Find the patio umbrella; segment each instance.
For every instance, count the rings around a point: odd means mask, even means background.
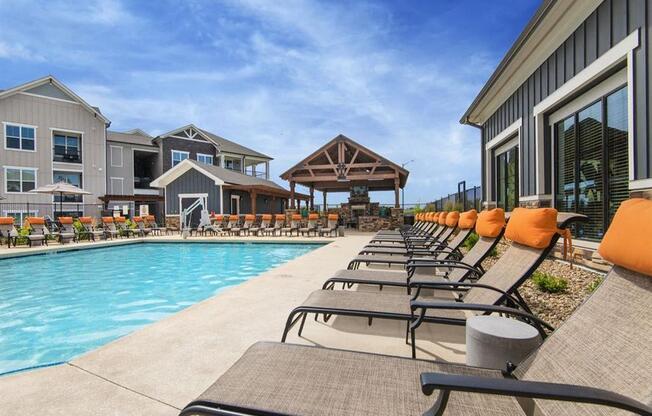
[[[92,194],[74,185],[68,183],[64,181],[61,181],[54,184],[47,185],[36,188],[29,192],[57,195],[61,196],[60,197],[60,212],[62,212],[63,199],[63,195],[77,195]]]

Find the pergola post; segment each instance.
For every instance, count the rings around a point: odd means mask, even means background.
[[[395,208],[400,208],[400,182],[399,177],[396,177],[394,180],[395,201]]]
[[[324,213],[327,213],[327,191],[323,191],[323,207]]]
[[[256,215],[256,203],[257,195],[256,191],[252,191],[250,192],[251,204],[251,214]]]
[[[295,183],[294,181],[290,181],[290,209],[295,209]]]
[[[310,205],[309,207],[310,211],[314,211],[314,187],[312,184],[309,189],[310,189]]]

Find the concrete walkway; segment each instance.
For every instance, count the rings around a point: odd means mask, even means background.
[[[255,342],[261,340],[279,341],[289,311],[300,303],[338,269],[345,268],[349,261],[369,239],[370,235],[358,235],[344,237],[239,285],[230,288],[213,297],[62,365],[13,375],[0,378],[0,414],[84,415],[173,415],[202,392]],[[409,347],[404,343],[405,325],[399,322],[374,320],[373,326],[368,326],[366,319],[341,317],[330,320],[328,324],[308,319],[302,338],[298,338],[294,328],[287,342],[312,344],[405,356],[409,356]],[[464,328],[426,324],[419,332],[420,357],[460,362],[464,359]]]

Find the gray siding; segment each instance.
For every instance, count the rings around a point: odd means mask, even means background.
[[[156,148],[120,142],[106,141],[106,178],[107,194],[115,195],[120,193],[116,193],[111,188],[111,178],[123,178],[123,191],[122,195],[134,195],[134,150],[138,150],[150,152]],[[111,156],[112,147],[122,149],[123,160],[122,166],[113,166]],[[160,176],[159,164],[160,156],[157,159],[157,164],[154,168],[154,177]]]
[[[634,136],[634,165],[635,179],[643,179],[652,177],[652,121],[650,103],[650,84],[652,76],[648,66],[650,52],[650,33],[652,29],[652,3],[648,0],[605,0],[578,28],[518,89],[487,121],[482,127],[482,146],[520,117],[524,119],[521,133],[522,141],[519,160],[521,174],[520,193],[527,196],[536,194],[535,139],[535,125],[533,115],[533,107],[637,28],[641,29],[640,47],[634,51],[634,89],[635,93]],[[546,146],[545,163],[546,174],[545,183],[545,194],[551,193],[550,173],[550,146]],[[550,137],[544,138],[549,143]],[[483,166],[488,162],[483,160]]]
[[[278,213],[283,213],[283,199],[259,194],[256,199],[256,214],[265,214],[269,213],[273,214]],[[231,195],[240,195],[240,214],[247,214],[251,213],[251,200],[250,196],[247,192],[234,190],[223,190],[224,206],[224,214],[231,214],[230,210],[231,208]]]
[[[208,154],[213,155],[213,160],[214,164],[217,164],[216,157],[216,151],[215,146],[208,142],[180,139],[172,137],[166,137],[166,138],[161,139],[161,156],[162,172],[165,172],[172,167],[172,150],[185,151],[189,152],[189,158],[197,161],[197,153]]]
[[[207,208],[209,212],[220,212],[220,188],[216,186],[214,180],[207,177],[198,171],[191,169],[171,183],[166,187],[165,200],[166,214],[171,215],[175,215],[179,214],[179,194],[208,193],[208,206]]]

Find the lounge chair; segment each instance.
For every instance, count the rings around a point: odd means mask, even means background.
[[[25,219],[25,223],[27,226],[30,234],[26,236],[28,240],[28,244],[30,247],[44,245],[42,244],[48,245],[48,237],[58,238],[58,234],[52,234],[46,226],[45,219],[42,217],[28,217]]]
[[[339,218],[338,214],[328,214],[327,219],[327,223],[326,227],[319,228],[319,235],[322,236],[329,235],[329,236],[333,235],[337,236],[338,228],[338,222]]]
[[[652,321],[648,316],[652,306],[652,262],[648,252],[652,246],[652,201],[631,200],[622,203],[598,251],[615,265],[603,282],[585,302],[525,360],[516,368],[506,365],[506,370],[492,370],[453,364],[307,346],[273,343],[258,343],[249,348],[241,358],[201,395],[182,410],[181,415],[279,415],[336,414],[344,416],[371,414],[379,416],[402,415],[524,415],[557,416],[628,414],[652,415],[652,373],[649,366],[652,361]]]
[[[240,216],[231,214],[232,215],[225,215],[227,223],[225,227],[224,226],[224,231],[228,233],[228,234],[232,234],[233,230],[238,228],[239,217]]]
[[[82,230],[78,232],[78,242],[80,237],[84,236],[93,241],[97,239],[101,239],[105,234],[104,230],[100,230],[96,229],[93,225],[93,218],[89,216],[84,217],[79,217],[79,221],[82,227]]]
[[[403,236],[410,235],[429,234],[437,228],[436,221],[433,221],[434,216],[438,213],[432,212],[420,213],[416,215],[417,222],[413,225],[405,229],[393,230],[381,230],[376,233],[376,236],[380,237],[385,236]]]
[[[341,283],[345,286],[350,287],[355,284],[376,285],[382,290],[383,286],[403,287],[407,288],[407,294],[411,293],[410,283],[417,286],[433,282],[459,282],[479,279],[485,272],[481,263],[489,256],[503,236],[505,224],[505,215],[504,210],[497,208],[492,210],[482,211],[478,216],[475,226],[475,231],[478,235],[478,240],[475,244],[461,259],[457,260],[449,257],[447,251],[442,252],[435,258],[420,258],[408,261],[406,271],[399,271],[347,269],[338,271],[335,275],[324,283],[323,289],[333,289],[336,283]],[[456,293],[449,291],[438,291],[437,296],[448,296],[455,299]]]
[[[243,223],[241,227],[232,228],[231,232],[240,236],[244,234],[244,235],[248,235],[251,228],[256,218],[255,215],[251,214],[245,214]]]
[[[435,213],[428,217],[431,222],[431,226],[425,231],[414,233],[405,233],[401,232],[397,234],[377,234],[369,243],[395,243],[400,244],[404,243],[407,238],[414,242],[422,240],[426,241],[436,236],[442,232],[442,227],[445,223],[447,212],[441,212],[439,213]]]
[[[297,237],[299,234],[299,230],[301,222],[301,215],[299,214],[294,214],[291,216],[291,220],[289,226],[284,227],[279,231],[283,234],[287,235],[292,236],[292,234],[295,230],[297,233]]]
[[[157,224],[156,219],[154,215],[147,215],[143,217],[143,218],[145,222],[146,226],[152,230],[152,234],[161,235],[163,231],[167,235],[168,231],[169,231],[167,227],[162,227]]]
[[[103,231],[104,231],[105,239],[111,239],[115,237],[120,237],[120,232],[117,228],[115,224],[114,217],[102,217]]]
[[[459,325],[465,325],[467,316],[465,311],[471,311],[475,314],[490,313],[496,306],[505,304],[531,314],[530,309],[518,292],[518,288],[528,279],[555,246],[561,234],[568,238],[567,227],[571,222],[585,220],[585,216],[577,214],[557,214],[557,210],[550,208],[532,209],[516,208],[512,213],[504,235],[512,240],[512,244],[493,266],[476,282],[422,282],[417,288],[416,298],[421,288],[467,292],[457,302],[447,301],[456,304],[456,308],[443,308],[432,310],[425,308],[420,310],[411,306],[412,296],[405,294],[385,294],[378,292],[319,290],[314,292],[298,307],[293,310],[288,317],[282,338],[284,342],[289,331],[297,322],[301,320],[300,334],[303,328],[307,314],[323,314],[326,321],[333,315],[367,317],[370,321],[374,318],[400,320],[409,323],[416,314],[422,319],[418,323],[425,322]],[[415,325],[410,328],[413,357],[416,353],[415,332],[419,325]],[[540,321],[532,322],[543,335],[547,324]],[[533,231],[535,226],[541,229],[541,236]]]
[[[135,230],[126,226],[126,218],[121,216],[117,216],[119,217],[114,217],[114,225],[121,235],[129,237],[134,236],[135,236]]]
[[[144,237],[145,236],[149,235],[152,231],[152,229],[145,225],[144,219],[140,216],[136,216],[132,219],[135,224],[136,224],[137,228],[134,232]]]
[[[416,235],[411,234],[396,236],[384,236],[380,238],[376,236],[364,247],[371,248],[395,248],[422,247],[426,248],[439,243],[447,239],[455,230],[447,226],[447,222],[455,222],[455,217],[459,217],[459,212],[455,211],[449,213],[440,213],[430,217],[435,224],[430,233],[426,234]]]
[[[261,217],[261,221],[259,225],[257,226],[252,226],[249,230],[250,234],[257,236],[261,234],[262,233],[266,233],[270,226],[270,223],[272,219],[272,215],[270,214],[263,214]]]
[[[211,221],[214,233],[217,235],[222,235],[226,232],[225,231],[223,227],[224,223],[224,215],[220,214],[215,214],[211,216]]]
[[[19,232],[14,224],[14,217],[0,217],[0,237],[5,238],[7,242],[7,247],[11,249],[12,242],[15,248],[16,245],[16,241],[19,236]]]
[[[317,236],[317,223],[319,219],[319,214],[314,213],[310,213],[308,216],[308,220],[306,226],[304,227],[300,227],[298,230],[298,234],[310,236],[311,233],[314,233],[315,236]]]
[[[76,240],[76,230],[73,224],[74,221],[72,217],[58,217],[57,222],[58,222],[59,230],[58,234],[59,242],[63,244]]]
[[[275,214],[274,217],[275,220],[274,225],[272,228],[268,229],[267,233],[272,236],[276,236],[278,230],[278,235],[280,236],[283,228],[284,228],[286,220],[286,216],[283,214]]]

